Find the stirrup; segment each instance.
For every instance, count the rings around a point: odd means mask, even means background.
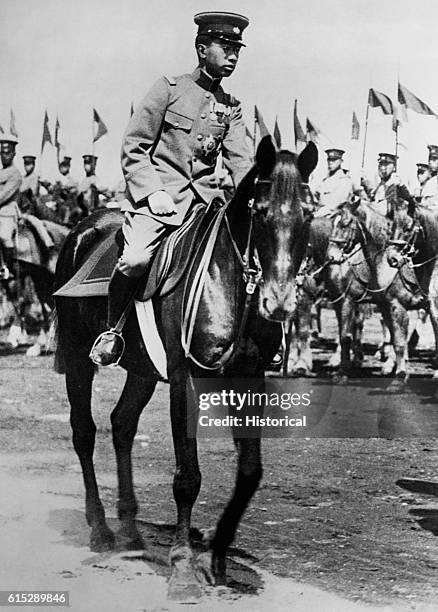
[[[105,367],[118,365],[123,355],[125,348],[125,341],[121,333],[113,329],[101,333],[96,339],[89,354],[89,357],[93,363],[99,366]]]

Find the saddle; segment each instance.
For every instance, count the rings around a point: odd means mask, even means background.
[[[156,294],[163,296],[171,292],[181,280],[190,262],[200,240],[208,231],[220,208],[218,200],[214,200],[207,206],[201,203],[194,206],[184,224],[164,239],[161,244],[142,280],[140,278],[138,290],[135,298],[140,301],[146,301]],[[120,227],[116,228],[100,240],[88,258],[69,281],[53,294],[54,296],[65,297],[88,297],[107,296],[110,278],[122,250],[123,239]]]

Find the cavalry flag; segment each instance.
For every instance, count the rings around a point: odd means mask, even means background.
[[[400,105],[406,109],[412,110],[420,114],[431,115],[437,117],[436,113],[426,104],[405,87],[398,83],[398,101]]]
[[[15,121],[15,117],[12,107],[10,110],[10,134],[11,134],[17,138],[18,138],[18,133],[16,127]]]
[[[315,143],[318,141],[318,137],[320,133],[320,131],[307,117],[306,122],[306,126],[307,140]]]
[[[254,138],[249,129],[245,126],[246,137],[250,139],[252,142],[254,139]]]
[[[134,106],[132,101],[131,100],[130,112],[130,116],[131,118],[134,113]]]
[[[54,141],[54,145],[57,151],[57,159],[59,165],[60,156],[60,152],[61,148],[63,148],[60,142],[59,137],[60,125],[58,115],[56,118],[55,126]]]
[[[49,120],[47,110],[45,112],[43,128],[42,142],[41,149],[41,155],[43,152],[43,150],[46,143],[50,143],[52,146],[52,142],[51,135],[49,129]]]
[[[360,124],[357,117],[356,113],[353,111],[352,120],[352,128],[351,139],[354,140],[359,140],[360,130]]]
[[[277,117],[276,117],[275,121],[273,134],[276,145],[278,149],[281,149],[281,135],[277,119]]]
[[[2,126],[0,124],[0,133],[3,134],[4,134],[4,130]]]
[[[295,148],[298,149],[298,143],[306,144],[307,143],[305,135],[300,123],[297,112],[297,99],[295,99],[294,108],[294,122],[295,144]]]
[[[108,132],[108,130],[106,126],[95,109],[93,107],[93,142],[95,142]]]
[[[394,106],[390,98],[386,95],[371,88],[369,90],[368,105],[374,108],[381,108],[382,112],[386,115],[393,114],[394,110]]]
[[[262,138],[270,134],[269,130],[268,130],[263,118],[261,114],[256,105],[255,104],[254,111],[254,119],[259,128],[260,138]]]

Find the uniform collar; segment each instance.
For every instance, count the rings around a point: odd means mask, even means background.
[[[214,79],[204,70],[198,66],[192,74],[192,78],[195,83],[200,86],[203,90],[214,92],[219,88],[221,82],[221,78]]]

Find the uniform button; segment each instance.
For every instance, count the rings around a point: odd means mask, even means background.
[[[205,114],[207,113],[203,113],[200,115],[201,119],[205,119],[207,115]]]
[[[177,121],[174,123],[175,127],[178,127],[179,126],[179,122]]]
[[[197,138],[200,142],[203,138],[203,135],[202,134],[198,134]]]
[[[195,156],[193,156],[192,159],[193,162],[196,162],[197,161],[197,157]]]
[[[205,95],[205,96],[208,100],[211,96],[211,94],[207,92]]]

